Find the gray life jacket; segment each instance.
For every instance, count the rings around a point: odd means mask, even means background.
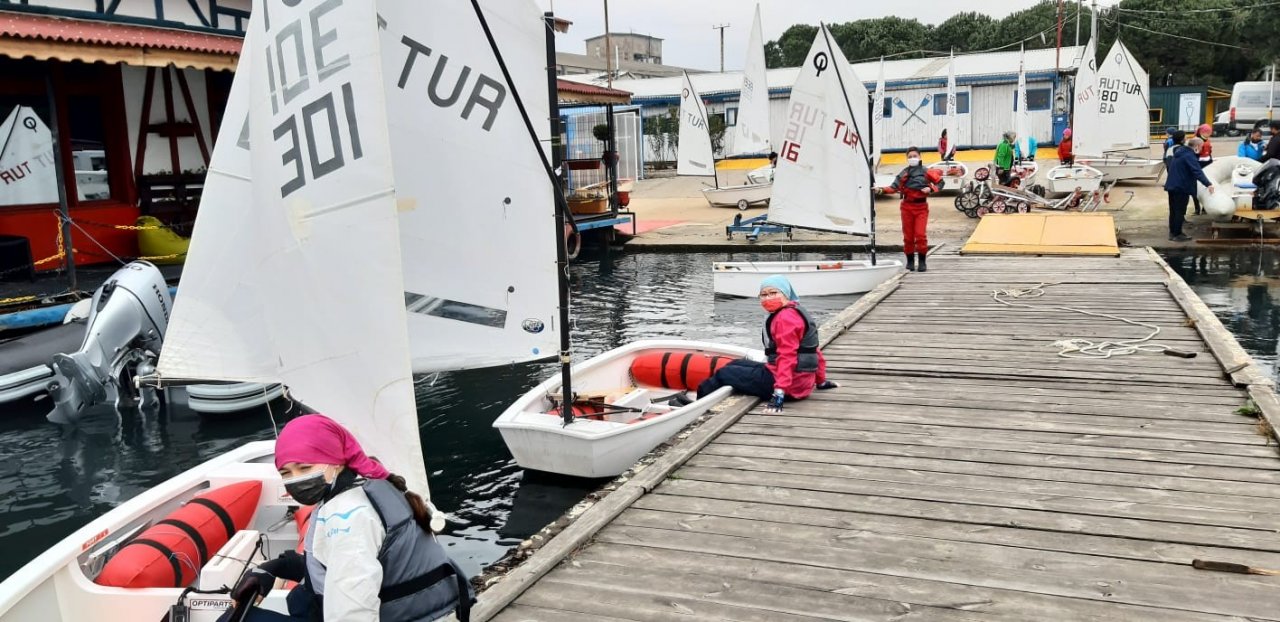
[[[384,571],[379,596],[380,603],[379,619],[384,622],[414,622],[436,620],[456,611],[459,622],[468,622],[473,595],[465,574],[447,555],[434,536],[421,528],[414,519],[412,511],[403,493],[386,480],[375,479],[364,481],[360,484],[387,532],[377,557]],[[316,527],[312,525],[305,537],[307,583],[317,596],[312,612],[322,612],[326,568],[310,551]]]
[[[770,364],[776,364],[778,356],[776,344],[771,336],[771,327],[776,315],[791,307],[799,313],[804,320],[806,328],[798,350],[795,371],[800,372],[816,372],[818,368],[818,354],[819,340],[818,327],[804,309],[798,305],[784,307],[770,314],[762,334],[762,339],[767,359]]]

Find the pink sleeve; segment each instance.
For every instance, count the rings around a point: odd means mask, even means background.
[[[825,358],[820,349],[817,353],[818,363],[818,368],[816,374],[815,380],[818,385],[824,383],[827,379]]]
[[[775,380],[774,388],[786,390],[792,386],[793,376],[798,357],[798,350],[804,334],[805,324],[799,312],[792,309],[792,313],[779,313],[775,318],[772,325],[774,342],[777,349],[777,357],[774,372]]]

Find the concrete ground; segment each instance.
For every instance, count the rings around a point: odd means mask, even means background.
[[[740,212],[745,218],[767,213],[765,208],[754,208],[741,212],[735,208],[712,208],[701,195],[700,189],[711,185],[710,179],[662,176],[638,181],[631,195],[630,209],[636,213],[641,233],[626,244],[631,248],[653,250],[716,250],[726,248],[786,244],[789,250],[840,250],[867,245],[865,238],[795,230],[792,242],[787,242],[785,236],[762,236],[757,243],[748,242],[742,234],[727,240],[724,229]],[[1113,214],[1122,245],[1179,248],[1206,242],[1175,243],[1168,240],[1168,207],[1162,179],[1154,180],[1121,181],[1110,192],[1111,203],[1101,209]],[[928,234],[930,243],[962,244],[970,235],[978,223],[953,207],[956,193],[947,192],[932,198]],[[876,200],[877,247],[886,250],[901,249],[901,221],[896,197],[883,197]],[[1185,232],[1194,238],[1210,238],[1209,217],[1189,216]],[[743,184],[746,178],[746,170],[720,170],[720,185]],[[1221,155],[1234,155],[1239,139],[1214,138],[1215,152]],[[1056,159],[1039,160],[1042,174],[1057,164]],[[1055,153],[1051,146],[1040,150],[1042,157]],[[881,173],[893,173],[897,167],[882,166]],[[1153,157],[1160,157],[1160,146],[1152,146]],[[969,162],[971,170],[979,162]],[[1128,191],[1134,194],[1128,201]]]

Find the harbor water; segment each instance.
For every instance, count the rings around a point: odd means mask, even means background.
[[[64,429],[44,421],[45,405],[0,408],[0,520],[0,580],[85,523],[156,484],[244,442],[273,438],[272,418],[283,420],[288,403],[280,403],[230,419],[200,417],[176,401],[160,411],[116,413],[111,407],[91,412],[77,427]],[[492,422],[516,398],[557,370],[554,364],[541,363],[417,377],[417,399],[422,442],[435,503],[453,517],[443,540],[468,573],[475,573],[566,510],[603,482],[526,473],[514,464]],[[576,261],[572,266],[574,356],[578,361],[637,339],[673,336],[758,347],[763,313],[755,299],[721,299],[712,296],[710,262],[719,260],[786,259],[826,259],[840,256],[741,253],[733,255],[619,253]],[[818,322],[847,307],[857,296],[804,299]]]

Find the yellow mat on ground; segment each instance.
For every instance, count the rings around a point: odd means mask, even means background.
[[[961,250],[961,254],[1065,255],[1085,255],[1118,256],[1119,252],[1112,215],[1104,213],[1033,213],[1029,214],[996,214],[984,216],[976,229]]]

